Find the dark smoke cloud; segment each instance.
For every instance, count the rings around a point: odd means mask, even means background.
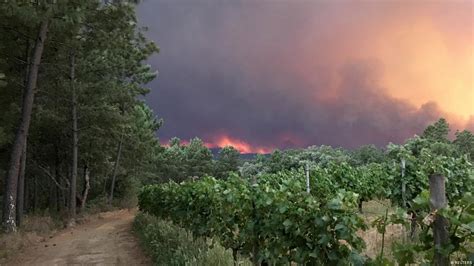
[[[426,126],[445,114],[435,102],[429,102],[418,108],[404,100],[389,96],[380,80],[384,65],[378,58],[357,58],[357,47],[351,45],[351,38],[371,32],[371,25],[385,15],[372,8],[355,8],[340,3],[300,1],[255,2],[251,1],[151,1],[144,1],[139,8],[140,23],[149,27],[148,36],[157,42],[161,49],[161,54],[149,60],[151,64],[159,70],[159,77],[149,85],[153,90],[146,100],[159,116],[164,118],[165,123],[158,136],[163,140],[176,136],[186,140],[197,135],[212,144],[218,136],[224,135],[245,141],[254,146],[267,147],[301,147],[316,144],[351,147],[372,143],[383,146],[389,142],[401,142],[405,139],[421,132]],[[341,57],[340,52],[354,49],[354,57]],[[314,50],[309,57],[307,51],[309,34]]]

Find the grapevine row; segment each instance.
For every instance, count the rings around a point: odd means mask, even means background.
[[[291,262],[322,264],[326,265],[346,262],[361,263],[363,259],[360,253],[365,244],[355,233],[360,229],[366,228],[364,222],[357,214],[356,203],[357,195],[351,192],[339,191],[330,199],[320,199],[305,192],[305,183],[290,175],[279,174],[260,177],[257,183],[235,176],[225,180],[216,180],[210,176],[196,182],[172,183],[144,187],[139,196],[139,205],[142,210],[164,219],[168,219],[191,231],[194,235],[216,238],[227,248],[253,258],[255,261],[280,264]]]

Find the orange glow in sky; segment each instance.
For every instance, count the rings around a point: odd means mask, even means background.
[[[376,38],[377,47],[375,51],[377,57],[381,59],[385,68],[382,80],[386,87],[388,93],[398,98],[407,99],[418,106],[429,101],[437,102],[443,110],[461,116],[465,119],[474,114],[474,88],[473,83],[474,59],[473,55],[474,43],[472,38],[462,39],[452,39],[436,30],[433,24],[429,21],[421,20],[415,23],[403,25],[386,34],[380,35]]]
[[[262,154],[269,153],[273,150],[272,149],[264,147],[253,147],[245,141],[230,137],[231,136],[221,135],[223,136],[215,137],[213,141],[214,142],[206,142],[205,145],[209,148],[223,148],[227,146],[231,146],[238,150],[239,152],[244,154],[247,153],[258,153]]]
[[[395,98],[405,100],[419,107],[428,102],[436,102],[442,110],[458,119],[467,121],[470,116],[474,116],[474,21],[472,5],[467,1],[451,1],[452,5],[437,3],[414,2],[408,5],[397,5],[395,0],[393,6],[379,7],[361,14],[349,9],[340,11],[341,20],[340,24],[333,26],[328,34],[322,36],[320,32],[309,32],[301,47],[303,62],[293,62],[293,69],[297,68],[307,80],[311,80],[316,66],[322,62],[336,71],[347,62],[361,60],[369,60],[377,63],[377,82],[385,93]],[[337,98],[337,92],[332,89],[320,97]],[[331,52],[323,54],[316,48],[322,44],[328,46]],[[457,17],[471,17],[470,21],[458,20]],[[315,28],[320,22],[316,20],[312,22]]]
[[[176,27],[164,27],[165,23],[157,23],[156,35],[163,44],[162,67],[170,69],[160,80],[160,91],[167,91],[166,97],[156,97],[158,106],[167,107],[165,120],[181,121],[183,117],[193,117],[192,121],[175,122],[173,129],[163,135],[167,138],[176,135],[191,137],[200,136],[209,148],[233,146],[242,153],[266,153],[275,148],[287,148],[326,144],[335,146],[354,147],[371,143],[382,146],[389,142],[402,143],[406,138],[422,133],[424,128],[441,117],[447,118],[452,131],[474,128],[474,2],[470,0],[407,0],[271,1],[253,1],[235,0],[239,5],[229,4],[193,7],[193,16],[179,12]],[[175,106],[167,101],[174,101],[184,107],[177,113]],[[187,66],[203,64],[197,68]],[[147,16],[156,17],[152,11]]]

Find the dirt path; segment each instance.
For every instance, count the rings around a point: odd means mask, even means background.
[[[123,210],[119,211],[105,213],[100,215],[101,218],[60,232],[51,238],[34,246],[27,248],[6,264],[9,265],[69,265],[73,264],[86,265],[149,265],[149,261],[143,254],[138,246],[137,240],[131,231],[132,224],[135,213],[132,211]]]

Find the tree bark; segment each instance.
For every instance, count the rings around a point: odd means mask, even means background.
[[[54,214],[57,207],[56,202],[57,202],[56,197],[57,196],[56,187],[54,184],[55,184],[56,180],[50,179],[48,183],[49,196],[48,203],[48,207],[50,214]]]
[[[81,206],[81,210],[82,212],[85,208],[88,195],[90,188],[90,180],[89,171],[87,165],[85,165],[84,168],[84,186],[82,194]]]
[[[22,222],[24,206],[25,188],[25,173],[26,167],[27,145],[27,140],[25,140],[23,151],[21,158],[20,169],[20,173],[18,178],[17,197],[16,216],[16,220],[17,226],[20,226]]]
[[[58,213],[60,213],[61,209],[61,203],[60,205],[61,199],[61,189],[57,186],[55,186],[55,197],[56,201],[55,204],[55,208]],[[58,179],[60,178],[57,178],[58,182],[62,182]],[[58,171],[57,169],[56,171]]]
[[[37,176],[35,173],[34,177],[34,181],[33,196],[33,212],[37,212],[36,211],[38,207],[38,183]]]
[[[116,163],[115,161],[114,168],[112,178],[110,193],[109,198],[109,203],[112,203],[114,192],[116,179],[119,163],[121,156],[122,148],[123,144],[123,140],[124,136],[122,135],[118,145],[117,156]]]
[[[20,124],[17,131],[11,153],[8,173],[6,180],[6,190],[4,194],[4,210],[2,219],[4,230],[7,232],[13,232],[17,231],[15,217],[16,219],[16,198],[21,155],[23,151],[30,124],[36,88],[39,68],[47,34],[49,22],[47,19],[41,22],[32,57],[32,62],[28,67],[28,80],[23,100]]]
[[[449,265],[449,257],[441,252],[441,249],[446,247],[449,243],[448,226],[448,222],[446,218],[438,214],[435,214],[435,218],[433,224],[433,233],[435,249],[434,260],[434,265],[439,266],[445,266]],[[432,212],[436,212],[443,208],[447,207],[447,202],[445,188],[445,180],[444,176],[438,174],[434,174],[429,177],[430,201],[430,205]]]
[[[72,106],[73,138],[73,149],[72,168],[72,172],[70,182],[70,195],[69,216],[69,220],[70,225],[75,224],[76,208],[76,189],[78,166],[78,141],[77,104],[76,90],[75,81],[75,57],[74,52],[71,52],[70,61],[70,76],[72,95]]]
[[[26,167],[27,145],[28,138],[25,135],[24,146],[21,157],[20,164],[20,173],[18,179],[17,195],[16,218],[17,226],[21,226],[23,215],[25,195],[25,173]],[[30,51],[30,47],[29,40],[26,41],[25,57],[25,61],[29,67],[30,61],[30,57],[29,55]],[[25,68],[24,83],[25,88],[27,87],[28,77],[28,72],[29,70],[28,67]]]
[[[30,209],[31,185],[29,182],[32,180],[28,181],[25,175],[25,179],[24,194],[24,213],[28,213]]]
[[[51,176],[52,181],[53,180],[57,187],[56,191],[57,193],[57,207],[58,213],[62,211],[64,206],[62,204],[65,191],[64,190],[62,186],[62,180],[60,172],[61,172],[60,160],[59,149],[59,145],[56,141],[55,146],[55,159],[54,166],[55,164],[54,170],[55,168],[54,176]],[[46,172],[45,169],[42,171]]]

